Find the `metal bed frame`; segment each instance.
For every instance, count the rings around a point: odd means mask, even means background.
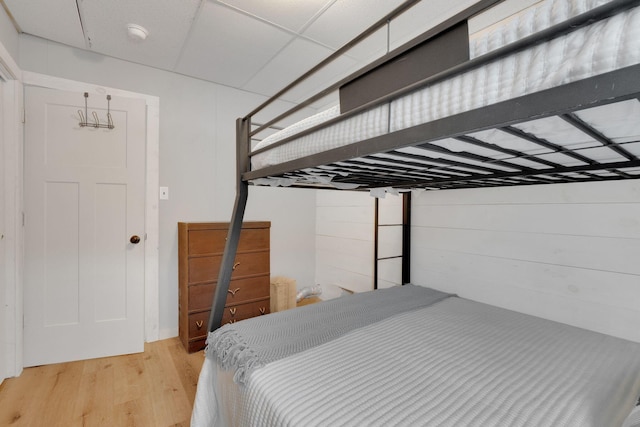
[[[251,180],[267,177],[299,177],[303,169],[315,171],[348,171],[347,176],[338,176],[333,181],[359,184],[361,190],[382,187],[401,189],[427,188],[432,189],[470,188],[628,179],[639,179],[640,175],[627,173],[624,169],[640,167],[640,159],[578,118],[574,112],[584,109],[632,99],[640,101],[640,68],[638,64],[432,121],[305,157],[257,170],[251,170],[250,157],[264,150],[250,150],[252,137],[349,82],[422,42],[488,8],[502,0],[483,0],[399,48],[390,52],[357,72],[338,82],[275,118],[254,129],[252,118],[282,95],[410,7],[419,0],[408,0],[340,49],[244,117],[236,120],[237,138],[237,194],[207,330],[212,331],[220,327],[248,195],[248,186]],[[640,0],[615,0],[586,13],[410,85],[267,147],[272,148],[398,98],[422,87],[441,81],[573,31],[640,4]],[[530,168],[464,151],[455,153],[432,143],[442,138],[452,138],[474,146],[488,148],[489,144],[467,134],[488,129],[497,129],[556,153],[563,154],[582,163],[576,166],[566,166],[511,149],[489,146],[492,150],[545,165],[544,169]],[[577,152],[522,131],[513,126],[518,123],[556,115],[626,160],[600,163]],[[431,166],[420,163],[410,155],[392,150],[412,146],[449,155],[454,154],[457,160],[434,158]],[[355,159],[374,158],[376,154],[389,152],[405,159],[392,166],[372,170],[371,164]],[[508,166],[509,170],[489,167],[493,165]],[[475,170],[461,173],[464,168]],[[481,161],[487,166],[477,166]]]
[[[373,284],[373,290],[378,289],[379,283],[379,262],[392,259],[400,259],[401,263],[400,284],[404,285],[411,283],[410,274],[410,248],[411,236],[410,232],[411,220],[411,192],[402,192],[402,209],[400,222],[395,224],[380,224],[379,217],[379,199],[375,198],[374,209],[374,261]],[[399,255],[394,255],[386,257],[380,257],[379,252],[379,241],[380,227],[401,227],[401,251]]]

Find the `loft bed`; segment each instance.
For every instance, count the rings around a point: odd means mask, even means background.
[[[617,0],[612,2],[582,1],[558,15],[552,6],[568,3],[556,1],[543,11],[542,28],[536,32],[536,22],[523,26],[531,33],[522,37],[517,21],[505,34],[488,33],[469,44],[472,58],[375,99],[340,114],[338,107],[331,108],[263,140],[252,149],[251,138],[338,88],[347,88],[352,81],[364,80],[395,59],[452,28],[498,1],[485,0],[462,12],[404,46],[391,52],[358,72],[322,91],[285,113],[254,129],[251,119],[269,106],[299,81],[293,83],[237,122],[237,194],[226,249],[227,257],[223,258],[209,331],[219,327],[238,237],[250,184],[366,190],[384,193],[388,189],[450,189],[632,179],[640,178],[640,137],[638,87],[640,40],[634,0]],[[413,4],[415,0],[404,3],[354,40],[363,38]],[[302,80],[348,49],[343,48],[303,76]],[[478,99],[466,100],[466,93],[479,93]],[[529,73],[536,75],[532,82],[522,77]],[[568,18],[567,13],[579,11],[584,12]],[[491,89],[479,86],[482,82],[487,83]],[[450,99],[445,108],[440,101]]]
[[[544,0],[497,29],[491,28],[475,38],[464,40],[468,19],[499,1],[483,0],[270,121],[255,126],[252,119],[286,92],[417,2],[405,2],[351,42],[243,118],[237,120],[237,195],[210,318],[207,357],[201,376],[192,425],[357,425],[361,416],[370,425],[491,425],[636,426],[639,410],[632,410],[640,395],[640,344],[480,304],[450,295],[421,306],[393,306],[388,290],[375,290],[375,303],[358,295],[220,327],[250,184],[359,190],[382,196],[386,191],[437,190],[631,179],[640,178],[640,0]],[[395,348],[397,354],[437,354],[427,364],[429,375],[409,357],[393,357],[393,375],[372,361],[368,372],[350,376],[361,367],[344,359],[360,360],[375,352],[375,344],[391,340],[400,320],[402,325],[452,324],[452,329],[430,330],[417,348],[410,348],[413,337]],[[252,138],[338,89],[341,103],[267,137],[254,146]],[[433,54],[453,52],[444,69],[426,67],[425,75],[403,75],[402,63],[428,63]],[[423,377],[407,394],[397,379],[410,380],[419,373],[439,379],[438,385]],[[327,324],[335,324],[335,335],[315,341],[305,337],[324,331]],[[339,408],[317,412],[315,392]],[[411,418],[386,419],[395,407],[404,407]],[[354,310],[364,316],[346,315],[352,320],[343,327],[333,321]],[[577,368],[570,373],[557,360],[574,361]],[[531,365],[549,367],[552,379],[538,369],[530,370]],[[401,81],[384,84],[389,76],[402,76]],[[381,314],[362,325],[369,312]],[[522,381],[525,376],[536,385],[528,389]],[[366,411],[347,412],[364,403]],[[393,398],[391,406],[380,401],[380,397]],[[585,380],[594,365],[598,374]],[[260,340],[259,336],[269,337],[272,347]],[[492,361],[509,369],[496,371]],[[267,358],[245,359],[247,354],[263,356]],[[605,365],[622,371],[599,370]],[[442,366],[446,375],[431,370]],[[338,377],[329,372],[339,365]],[[440,353],[443,342],[452,346]],[[312,368],[319,362],[322,375]],[[402,396],[399,402],[388,390]],[[424,298],[409,298],[414,304]]]

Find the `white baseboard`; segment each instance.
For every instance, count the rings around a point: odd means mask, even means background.
[[[176,328],[172,328],[168,329],[160,329],[158,332],[158,340],[162,340],[171,338],[179,336],[178,335],[178,329]]]

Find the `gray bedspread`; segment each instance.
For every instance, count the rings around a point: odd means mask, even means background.
[[[247,320],[238,323],[228,324],[209,334],[206,352],[208,357],[213,357],[223,369],[235,371],[234,381],[242,385],[253,371],[269,363],[292,355],[338,338],[351,331],[407,311],[427,307],[452,295],[420,286],[406,285],[404,286],[351,295],[341,298]]]
[[[426,308],[411,311],[359,329],[315,348],[269,364],[253,374],[241,393],[233,425],[264,427],[298,426],[313,427],[419,427],[621,427],[640,394],[640,344],[458,298],[452,297]]]

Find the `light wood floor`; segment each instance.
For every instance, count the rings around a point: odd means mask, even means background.
[[[188,426],[195,394],[198,376],[204,360],[203,351],[188,355],[177,337],[171,339],[145,344],[145,353],[36,367],[25,369],[20,377],[7,379],[0,386],[0,426],[59,427],[89,426],[127,427],[142,426],[147,427]]]

